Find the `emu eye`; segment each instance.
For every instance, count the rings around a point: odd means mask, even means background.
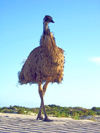
[[[47,17],[45,20],[46,21],[48,21]]]

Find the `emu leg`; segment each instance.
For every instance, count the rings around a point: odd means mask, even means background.
[[[48,117],[45,110],[44,101],[42,96],[41,100],[43,104],[43,109],[45,117],[44,121],[51,121]],[[43,97],[45,93],[46,92],[47,86],[49,83],[49,81],[46,81],[43,87]]]
[[[43,117],[41,113],[43,105],[41,101],[41,103],[39,113],[37,117],[37,121],[39,118],[39,120],[43,120]],[[44,92],[43,91],[42,86],[41,88],[42,83],[37,84],[39,85],[39,91],[40,99],[42,94],[40,94]]]
[[[39,93],[41,101],[41,103],[39,113],[37,119],[43,120],[43,118],[41,114],[42,106],[43,108],[43,109],[45,117],[44,121],[51,121],[48,117],[46,113],[45,106],[44,107],[44,102],[43,98],[47,88],[47,86],[49,82],[47,81],[46,81],[43,87],[43,90],[41,85],[43,84],[41,83],[37,84],[39,85]]]
[[[37,117],[37,121],[39,118],[39,120],[43,120],[43,117],[41,113],[42,107],[42,103],[41,103],[39,112]]]
[[[41,100],[43,105],[43,109],[45,117],[46,118],[42,121],[50,121],[50,120],[47,115],[46,112],[43,99],[42,97]]]

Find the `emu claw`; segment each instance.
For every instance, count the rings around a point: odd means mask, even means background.
[[[43,117],[41,115],[37,117],[37,120],[43,120]]]
[[[45,122],[52,122],[53,120],[48,119],[50,118],[46,118],[42,120]]]

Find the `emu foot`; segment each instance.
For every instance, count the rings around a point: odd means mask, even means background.
[[[45,122],[52,122],[53,120],[48,119],[50,118],[46,118],[42,120]]]
[[[43,117],[40,115],[38,115],[37,120],[43,120]]]

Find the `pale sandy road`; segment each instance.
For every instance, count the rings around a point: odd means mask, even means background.
[[[12,114],[8,114],[0,113],[0,133],[100,133],[100,122],[95,122],[87,120],[75,120],[67,118],[50,118],[54,121],[50,122],[45,122],[37,120],[35,116],[24,115]]]

